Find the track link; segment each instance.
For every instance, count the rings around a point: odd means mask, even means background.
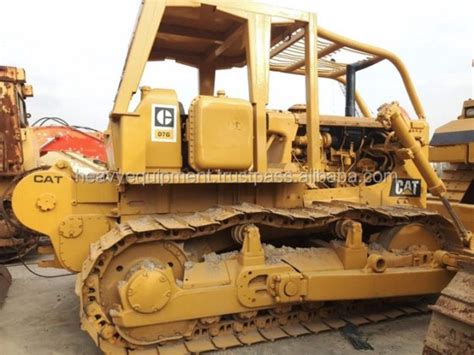
[[[429,307],[433,312],[431,320],[425,340],[425,346],[422,353],[426,355],[445,354],[474,354],[474,264],[473,264],[458,272],[450,283],[442,292],[435,305]]]
[[[197,320],[192,329],[184,334],[163,338],[156,344],[139,345],[130,343],[113,323],[104,308],[99,289],[100,280],[112,259],[133,244],[155,241],[172,241],[177,242],[210,235],[240,224],[252,224],[299,230],[310,228],[326,230],[331,223],[346,218],[358,221],[365,225],[390,227],[411,223],[419,223],[432,228],[444,249],[462,250],[462,243],[451,223],[436,213],[420,209],[389,207],[377,208],[342,202],[316,203],[309,208],[287,209],[276,209],[247,204],[218,207],[190,215],[149,215],[122,223],[91,246],[90,253],[77,280],[76,291],[81,300],[81,319],[83,328],[88,332],[104,352],[120,354],[133,353],[196,353],[294,336],[340,328],[349,322],[359,325],[427,311],[426,305],[403,305],[399,303],[391,304],[369,301],[334,303],[315,309],[299,305],[288,311],[278,313],[276,309],[261,310],[244,319],[239,315],[228,315],[212,320]]]
[[[182,354],[197,353],[220,350],[246,345],[311,334],[316,334],[340,329],[350,323],[359,326],[371,324],[382,321],[393,320],[401,317],[425,314],[430,311],[425,300],[415,301],[401,301],[395,302],[390,306],[384,305],[379,301],[349,303],[335,302],[315,310],[307,310],[301,309],[277,316],[267,311],[258,316],[246,321],[226,320],[208,326],[204,326],[200,324],[189,339],[181,339],[171,344],[159,345],[155,348],[159,354]]]

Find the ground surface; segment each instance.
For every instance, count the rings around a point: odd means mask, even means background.
[[[37,277],[26,270],[22,265],[8,267],[14,280],[4,307],[0,311],[0,351],[1,355],[52,354],[100,354],[90,337],[80,329],[78,300],[74,293],[75,276],[70,276],[50,279]],[[406,318],[362,327],[361,330],[375,350],[366,352],[354,350],[338,331],[295,338],[219,352],[220,355],[237,354],[344,354],[421,354],[423,338],[429,322],[429,315]],[[48,275],[65,273],[62,271],[39,269],[32,265],[33,270]]]

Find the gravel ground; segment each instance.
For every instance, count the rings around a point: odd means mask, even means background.
[[[79,328],[79,303],[74,291],[75,275],[57,278],[40,278],[27,271],[22,265],[8,267],[14,280],[7,299],[0,313],[0,355],[51,354],[100,354],[92,340]],[[281,340],[274,342],[239,348],[215,353],[224,355],[237,354],[288,354],[292,352],[298,354],[358,354],[362,353],[379,354],[421,354],[424,336],[429,322],[429,315],[412,317],[360,327],[363,333],[374,348],[374,351],[355,351],[338,331]],[[32,269],[46,275],[64,274],[64,271],[40,269],[32,265]]]

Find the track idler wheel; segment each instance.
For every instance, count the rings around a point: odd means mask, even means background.
[[[436,234],[430,228],[418,223],[413,223],[409,224],[403,225],[387,229],[380,234],[379,242],[386,250],[406,250],[415,244],[426,247],[430,251],[435,251],[441,249],[442,243]]]
[[[156,312],[163,308],[168,302],[171,296],[171,286],[167,276],[164,272],[156,268],[148,269],[145,265],[133,274],[126,285],[121,287],[124,289],[126,295],[126,299],[134,310],[138,312],[147,314]]]

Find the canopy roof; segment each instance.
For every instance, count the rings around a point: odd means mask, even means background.
[[[197,67],[204,63],[212,65],[217,69],[224,69],[244,66],[246,62],[246,19],[220,10],[213,6],[203,4],[199,7],[166,7],[149,59],[151,61],[171,59],[184,64]],[[305,73],[305,54],[304,23],[296,20],[281,19],[272,23],[271,31],[270,70],[301,74]],[[331,77],[344,75],[347,64],[358,64],[371,65],[385,58],[375,53],[350,45],[349,40],[340,42],[320,26],[317,45],[318,51],[318,67],[319,75],[325,77]]]
[[[389,51],[341,36],[318,26],[315,14],[308,12],[279,8],[246,0],[233,1],[227,0],[142,0],[143,4],[133,36],[113,110],[115,114],[127,111],[130,100],[137,88],[147,62],[169,59],[188,65],[199,68],[200,94],[212,94],[216,69],[225,69],[244,66],[248,64],[250,92],[253,96],[258,89],[264,102],[268,94],[266,72],[271,70],[308,76],[307,81],[318,76],[334,79],[344,83],[348,66],[354,66],[352,72],[366,68],[385,59],[389,60],[399,72],[418,118],[424,118],[423,108],[407,70],[399,58]],[[316,81],[310,83],[311,90],[317,90]]]
[[[198,7],[190,7],[178,6],[166,8],[150,55],[149,61],[171,59],[183,64],[198,67],[203,63],[211,65],[217,69],[225,69],[244,66],[246,62],[245,42],[246,38],[246,19],[220,10],[215,6],[203,4]],[[389,53],[382,50],[358,43],[334,34],[320,27],[318,27],[318,72],[321,77],[334,77],[344,76],[347,64],[360,65],[366,67],[385,59]],[[280,18],[272,22],[271,33],[270,70],[299,74],[305,74],[304,39],[304,22]]]
[[[242,66],[246,65],[246,19],[218,10],[213,6],[203,5],[199,7],[167,7],[164,13],[150,57],[150,60],[174,59],[178,62],[197,67],[203,62],[214,66],[218,69],[223,69]],[[271,41],[272,45],[276,44],[293,32],[296,24],[276,24],[272,25]]]
[[[333,78],[345,75],[347,64],[356,65],[360,67],[367,67],[376,63],[384,59],[384,58],[364,50],[360,50],[355,46],[353,47],[324,34],[330,33],[319,26],[317,45],[318,53],[318,74],[322,77],[329,77]],[[271,50],[270,70],[304,75],[305,71],[305,64],[304,50],[305,46],[304,29],[298,29],[289,36],[275,45]]]

